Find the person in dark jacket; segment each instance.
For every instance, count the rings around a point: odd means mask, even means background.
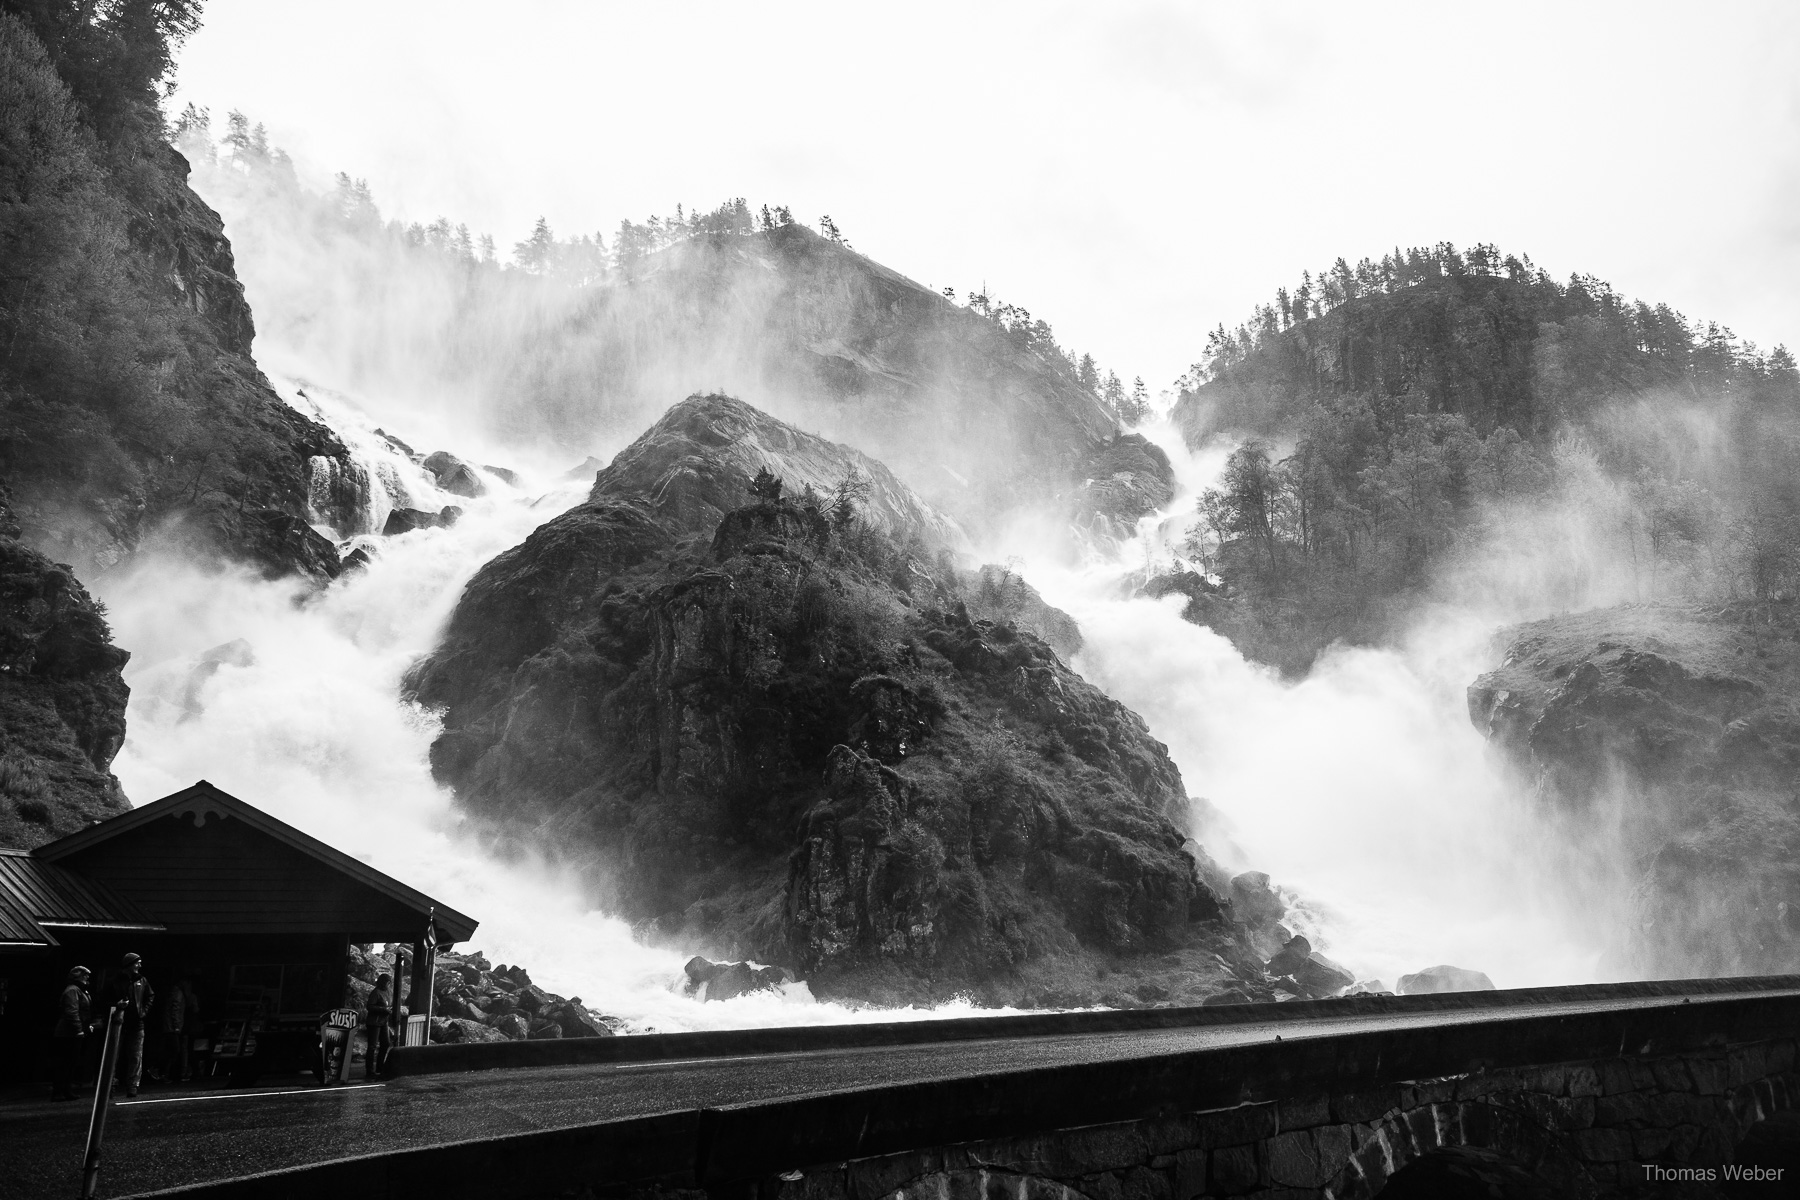
[[[88,968],[79,965],[71,968],[59,999],[58,1018],[52,1034],[52,1066],[53,1100],[74,1099],[72,1087],[92,1025],[91,1002],[88,985],[91,974]]]
[[[384,1073],[385,1061],[392,1044],[391,1022],[392,1018],[391,975],[381,974],[366,1001],[367,1027],[367,1052],[365,1066],[366,1077],[373,1080]]]
[[[105,1007],[109,1010],[122,1007],[124,1013],[118,1062],[117,1079],[125,1088],[127,1096],[136,1097],[142,1074],[146,1028],[155,1000],[154,990],[142,973],[142,957],[135,953],[128,953],[123,957],[121,975],[108,990]]]

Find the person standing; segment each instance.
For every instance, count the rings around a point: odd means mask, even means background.
[[[160,1008],[158,1065],[161,1079],[173,1082],[185,1081],[189,1073],[188,1066],[186,1020],[191,982],[185,977],[181,977],[164,997]]]
[[[87,988],[91,974],[87,967],[77,965],[71,968],[59,999],[58,1018],[52,1032],[52,1076],[54,1101],[74,1099],[72,1088],[91,1027],[91,998]]]
[[[123,1013],[117,1080],[124,1085],[128,1097],[137,1096],[142,1074],[146,1028],[155,999],[154,990],[142,973],[142,957],[134,952],[123,956],[121,976],[108,991],[106,1009],[121,1008]]]
[[[391,1022],[392,1018],[391,975],[380,974],[366,1002],[367,1026],[367,1052],[365,1066],[365,1078],[374,1079],[384,1074],[385,1060],[392,1044]]]

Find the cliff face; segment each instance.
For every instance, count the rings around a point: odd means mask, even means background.
[[[0,319],[8,326],[8,352],[0,367],[0,469],[10,480],[24,540],[85,573],[113,566],[152,535],[254,562],[270,573],[336,574],[336,550],[306,524],[310,458],[345,456],[337,437],[280,401],[249,357],[253,326],[219,218],[187,187],[188,162],[163,142],[153,98],[109,96],[86,78],[87,99],[72,93],[58,69],[79,70],[81,55],[66,45],[53,57],[22,20],[0,13],[0,85],[9,101],[0,127],[0,257],[10,265],[0,284]],[[128,110],[96,125],[97,96]]]
[[[1632,882],[1630,924],[1619,949],[1628,968],[1652,977],[1776,973],[1800,969],[1800,801],[1793,786],[1800,760],[1800,618],[1788,604],[1714,607],[1629,606],[1543,620],[1514,629],[1502,667],[1481,677],[1469,690],[1471,719],[1538,786],[1541,797],[1563,811],[1621,831],[1617,845],[1596,844],[1595,852],[1623,856]]]
[[[112,646],[103,612],[69,571],[20,544],[7,506],[4,486],[0,484],[0,845],[28,848],[84,828],[93,821],[121,813],[128,807],[117,780],[107,770],[123,742],[128,691],[121,674],[129,654]]]
[[[580,313],[540,338],[516,390],[520,409],[511,417],[576,438],[591,427],[596,411],[628,427],[651,416],[646,407],[667,395],[723,386],[788,421],[875,454],[930,502],[971,528],[1019,504],[1054,508],[1083,523],[1134,521],[1171,482],[1169,464],[1153,447],[1120,461],[1116,421],[1095,397],[995,323],[839,244],[792,225],[745,235],[706,235],[674,245],[639,264],[631,278],[594,289]]]
[[[598,477],[589,503],[552,520],[472,580],[439,651],[414,670],[416,697],[446,712],[432,765],[472,814],[584,864],[605,906],[719,953],[793,965],[822,993],[891,1001],[941,999],[970,991],[1019,1003],[1064,991],[1070,962],[1085,963],[1076,994],[1098,996],[1093,961],[1145,962],[1158,949],[1196,1002],[1229,971],[1214,952],[1242,957],[1180,833],[1187,804],[1178,771],[1138,718],[1069,671],[1047,644],[1012,624],[971,618],[966,600],[985,592],[980,577],[959,573],[943,552],[948,525],[877,464],[718,396],[680,404]],[[855,516],[805,494],[836,485],[855,467],[871,484]],[[988,606],[1012,606],[1054,626],[1053,609],[988,580]],[[782,491],[749,488],[761,467],[784,480]]]

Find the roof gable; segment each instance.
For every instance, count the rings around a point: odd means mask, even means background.
[[[287,915],[288,921],[346,930],[376,940],[409,940],[423,934],[425,914],[433,912],[442,942],[467,941],[478,922],[202,780],[189,788],[35,849],[32,855],[46,862],[65,865],[134,898],[176,932],[261,932]]]

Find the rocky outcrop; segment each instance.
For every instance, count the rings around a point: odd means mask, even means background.
[[[1448,965],[1437,965],[1413,974],[1401,976],[1397,985],[1398,994],[1407,995],[1437,994],[1455,992],[1495,990],[1495,985],[1484,972]]]
[[[121,673],[130,655],[112,645],[103,611],[65,565],[56,564],[20,543],[0,484],[0,845],[28,849],[127,810],[129,806],[109,767],[123,743],[128,690]]]
[[[1086,527],[1121,541],[1133,535],[1138,520],[1170,505],[1175,495],[1173,468],[1165,452],[1139,433],[1114,435],[1093,449],[1081,463],[1082,485],[1076,499],[1077,520]]]
[[[381,532],[383,536],[395,536],[421,529],[451,527],[461,516],[464,510],[451,504],[434,513],[408,508],[396,508],[390,511]]]
[[[586,1008],[578,997],[566,999],[535,986],[523,966],[492,966],[483,954],[442,952],[436,957],[430,1041],[447,1043],[612,1036],[624,1023]],[[366,1014],[367,997],[381,974],[396,975],[394,954],[377,952],[371,945],[353,945],[349,948],[345,989],[348,1006]],[[410,964],[403,961],[398,983],[398,1001],[404,1008],[412,1008]]]
[[[89,66],[85,49],[58,55],[37,39],[82,38],[85,19],[33,18],[35,31],[10,12],[0,17],[0,84],[10,96],[7,149],[0,157],[0,259],[9,264],[0,285],[0,304],[9,332],[0,377],[6,420],[0,423],[0,469],[11,481],[24,541],[85,575],[111,567],[152,538],[188,553],[222,554],[254,564],[271,576],[298,572],[324,579],[337,573],[336,549],[306,525],[310,464],[314,458],[348,459],[345,448],[329,430],[295,411],[276,395],[250,358],[253,325],[220,218],[188,188],[188,161],[164,143],[155,91],[106,94],[104,120],[91,107],[94,91],[126,86]],[[161,38],[148,21],[120,38]]]
[[[793,973],[783,968],[742,961],[726,963],[715,962],[700,956],[694,956],[683,966],[687,982],[684,987],[685,994],[707,1001],[722,1001],[753,992],[779,990],[783,985],[796,982]]]
[[[487,489],[473,468],[469,464],[445,451],[436,451],[426,456],[420,463],[421,467],[430,474],[439,488],[452,494],[475,499],[485,494]]]
[[[645,398],[665,395],[669,388],[716,387],[750,397],[783,419],[876,455],[937,507],[972,529],[1016,508],[1051,509],[1084,523],[1101,513],[1106,524],[1130,524],[1157,492],[1145,472],[1169,471],[1150,454],[1115,462],[1105,453],[1118,434],[1117,420],[1062,364],[1034,348],[1032,340],[800,225],[749,233],[706,235],[676,243],[587,295],[578,313],[533,340],[525,390],[508,381],[518,398],[509,424],[535,423],[566,443],[592,437],[595,411],[606,411],[614,425],[646,421]]]
[[[1583,843],[1594,869],[1614,870],[1632,888],[1625,926],[1615,939],[1615,957],[1624,969],[1653,977],[1774,973],[1800,969],[1800,806],[1793,783],[1800,760],[1800,620],[1789,603],[1721,607],[1625,606],[1534,622],[1510,631],[1503,663],[1468,689],[1470,717]]]
[[[431,762],[470,813],[510,837],[554,848],[586,865],[600,903],[644,923],[646,934],[798,971],[818,994],[891,1002],[940,1000],[971,992],[1003,1002],[1200,1000],[1240,970],[1262,977],[1183,842],[1186,800],[1179,772],[1139,719],[1069,670],[1045,642],[1010,623],[975,618],[967,603],[979,580],[949,560],[951,526],[876,463],[720,397],[695,397],[677,407],[599,475],[588,503],[546,524],[473,578],[439,648],[409,679],[417,699],[446,713]]]

